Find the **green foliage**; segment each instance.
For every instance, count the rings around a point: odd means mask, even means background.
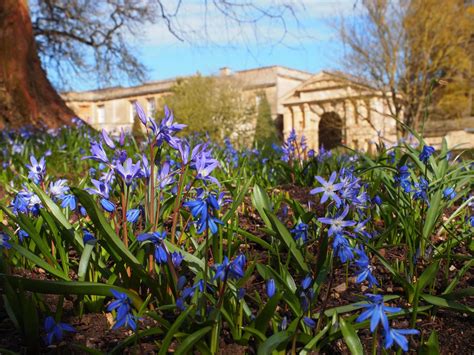
[[[173,110],[175,116],[183,123],[187,125],[190,131],[208,135],[213,141],[223,142],[224,138],[228,137],[242,145],[252,139],[252,131],[255,112],[254,106],[245,99],[242,92],[242,84],[232,78],[224,77],[205,77],[198,74],[192,77],[179,79],[171,90],[172,94],[163,98],[160,107],[167,105]],[[164,116],[162,111],[160,117]]]
[[[349,171],[361,186],[347,217],[359,221],[358,214],[364,214],[369,220],[363,229],[369,237],[349,228],[347,232],[358,236],[348,239],[349,247],[363,246],[371,263],[376,264],[374,274],[384,273],[400,291],[388,292],[384,285],[374,286],[370,292],[384,295],[384,301],[390,304],[409,304],[409,308],[389,315],[389,319],[412,319],[412,327],[416,327],[416,321],[441,308],[472,315],[474,311],[464,300],[474,294],[472,287],[465,287],[462,282],[472,269],[472,228],[469,223],[473,175],[471,161],[449,158],[446,144],[424,163],[418,157],[424,141],[419,137],[420,147],[403,144],[388,150],[382,146],[374,155],[340,151],[329,155],[309,157],[303,153],[284,162],[279,152],[231,151],[210,142],[221,167],[213,172],[220,184],[199,181],[195,166],[173,165],[171,170],[176,176],[169,190],[157,184],[151,187],[143,177],[127,187],[117,173],[109,197],[118,207],[112,214],[103,210],[99,198],[87,192],[90,177],[99,178],[104,172],[97,162],[81,160],[91,141],[100,139],[95,134],[79,131],[59,132],[56,138],[45,136],[0,141],[8,153],[2,158],[7,168],[0,173],[0,181],[8,190],[0,209],[4,222],[0,227],[12,245],[10,249],[1,249],[0,282],[8,315],[32,349],[40,343],[41,321],[53,311],[43,295],[57,295],[60,300],[67,296],[74,303],[73,313],[104,312],[112,297],[112,290],[127,294],[135,315],[152,322],[149,328],[140,323],[136,332],[115,346],[111,353],[121,353],[145,338],[156,343],[163,354],[172,346],[177,353],[216,353],[223,338],[250,348],[255,353],[330,351],[335,341],[343,339],[352,353],[367,352],[360,340],[371,321],[355,322],[356,317],[367,302],[359,299],[356,291],[352,303],[334,306],[327,305],[336,272],[348,278],[354,271],[353,263],[340,260],[327,226],[319,219],[333,217],[339,212],[333,201],[320,204],[321,199],[308,193],[310,187],[322,186],[313,180],[315,175],[327,178],[334,171],[339,177]],[[182,204],[195,198],[197,187],[210,193],[225,192],[215,216],[223,222],[213,236],[207,231],[200,234],[191,210]],[[180,252],[184,260],[176,268],[168,258],[163,263],[149,262],[154,255],[153,243],[139,243],[138,235],[157,231],[169,233],[161,244],[168,254]],[[69,172],[69,164],[77,169],[68,181],[77,203],[88,215],[61,205],[61,201],[50,194],[51,183]],[[47,163],[48,175],[43,184],[36,185],[26,178],[29,153],[44,154],[46,147],[52,151]],[[35,194],[42,205],[38,214],[12,212],[12,200],[24,187]],[[428,181],[425,199],[415,199],[413,191],[405,192],[393,182],[400,165],[407,165],[411,190],[424,178]],[[223,279],[217,277],[217,268],[227,260],[232,263],[239,255],[246,255],[242,276]],[[179,152],[163,145],[157,148],[153,173],[157,176],[162,169],[164,160],[181,162]],[[432,354],[439,346],[436,335],[420,340],[421,350]],[[122,148],[135,160],[141,151],[132,136]],[[47,279],[34,279],[12,274],[16,270],[41,271]],[[141,207],[143,212],[136,223],[127,221],[123,211]],[[294,229],[300,222],[308,225],[306,241],[296,238]],[[271,298],[266,295],[264,284],[271,279],[275,280],[276,292]],[[184,288],[196,287],[182,305],[178,302]],[[392,249],[404,251],[402,261],[389,254]],[[457,195],[447,199],[443,191],[453,186]],[[94,236],[93,240],[83,241],[85,228]],[[11,153],[12,145],[23,143],[23,150]],[[20,229],[30,235],[21,241],[17,236]],[[313,281],[304,289],[302,282],[308,275]],[[378,204],[371,202],[376,194],[382,200]],[[454,272],[448,269],[454,262],[458,266]],[[199,289],[200,282],[206,283],[208,287]],[[316,324],[308,327],[308,319]],[[293,191],[304,193],[295,197]]]
[[[265,92],[260,92],[256,94],[259,99],[257,107],[257,114],[255,134],[255,144],[260,147],[265,146],[278,141],[277,133],[276,129],[275,124],[272,118],[270,104],[266,95]]]

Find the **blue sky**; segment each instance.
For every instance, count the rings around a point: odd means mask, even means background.
[[[163,22],[142,27],[139,38],[130,38],[130,44],[136,49],[137,56],[148,69],[147,74],[149,80],[158,80],[194,74],[199,72],[205,75],[217,73],[220,67],[230,67],[233,71],[272,65],[280,65],[312,72],[316,72],[325,69],[340,69],[340,60],[343,52],[334,25],[341,15],[354,15],[354,5],[358,0],[253,0],[254,4],[265,6],[292,3],[297,20],[288,14],[285,15],[286,31],[281,23],[274,20],[264,20],[255,25],[238,25],[218,13],[210,11],[205,20],[200,0],[187,0],[182,7],[175,23],[186,40],[181,42],[169,32]],[[94,89],[97,84],[90,82],[75,85],[75,90]],[[125,79],[121,84],[128,85]],[[175,0],[166,0],[171,3]]]

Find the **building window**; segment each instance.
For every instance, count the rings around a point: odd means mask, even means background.
[[[103,105],[99,105],[97,108],[97,120],[98,124],[104,124],[105,122],[105,106]]]
[[[153,117],[155,116],[156,112],[156,102],[154,98],[148,98],[147,101],[147,112],[148,116]]]
[[[133,123],[136,115],[136,112],[135,105],[137,102],[136,100],[132,100],[131,102],[130,100],[130,118],[129,116],[130,123]]]

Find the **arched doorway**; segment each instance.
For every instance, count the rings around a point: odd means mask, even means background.
[[[318,132],[319,140],[319,146],[323,146],[325,150],[329,150],[341,145],[343,140],[343,122],[341,118],[337,113],[333,112],[328,112],[323,114],[322,115],[319,124]]]

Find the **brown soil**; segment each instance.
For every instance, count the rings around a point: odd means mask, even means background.
[[[432,331],[437,331],[442,354],[474,354],[474,317],[450,310],[433,308],[426,313],[419,314],[416,327],[422,334],[411,338],[410,350],[417,348],[422,340],[427,340]],[[43,353],[51,352],[84,353],[81,349],[71,344],[78,344],[105,352],[111,350],[121,341],[130,335],[130,331],[125,329],[111,330],[112,319],[106,314],[89,314],[79,317],[73,315],[72,300],[68,299],[64,305],[65,321],[76,327],[77,333],[67,335],[62,343],[52,348],[43,347]],[[353,277],[347,277],[344,266],[336,264],[329,292],[325,283],[312,310],[317,312],[322,310],[325,296],[329,294],[325,309],[349,304],[360,300],[362,293],[370,291],[363,285],[356,285]],[[406,303],[402,288],[394,283],[390,273],[379,263],[377,258],[373,258],[372,263],[381,286],[380,293],[401,295],[402,297],[393,301],[391,305],[406,308],[410,306]],[[0,347],[20,352],[22,341],[20,336],[7,316],[2,303],[0,303]],[[241,216],[239,226],[253,234],[268,241],[268,237],[262,229],[264,224],[257,212],[252,209],[250,199],[245,199],[245,213]],[[255,349],[232,343],[231,337],[223,329],[219,354],[255,354]],[[158,348],[155,342],[159,337],[142,338],[140,342],[123,351],[128,354],[135,353],[151,354],[157,352]],[[278,187],[276,192],[285,191],[293,198],[303,203],[316,200],[306,190],[289,185]],[[272,261],[256,244],[247,242],[246,247],[250,259],[266,264]],[[247,295],[257,292],[265,299],[265,282],[256,273],[247,283]],[[403,262],[407,253],[403,246],[379,250],[388,261],[398,260]],[[326,347],[324,354],[348,354],[349,352],[343,340],[339,340]],[[372,335],[366,328],[358,332],[366,352],[370,352],[372,348]],[[473,270],[469,270],[460,281],[456,289],[462,289],[474,286]],[[445,265],[441,265],[434,292],[441,293],[446,286],[445,273]],[[31,271],[15,270],[16,274],[24,277],[45,279],[46,275],[40,270]],[[462,266],[463,261],[453,260],[448,276],[448,283]],[[405,318],[393,319],[391,325],[396,328],[409,328],[409,319]],[[461,245],[453,249],[453,254],[469,256],[470,252]],[[57,303],[57,296],[46,295],[45,302],[53,309]],[[140,322],[141,329],[156,326],[153,320],[145,319]],[[458,301],[474,307],[474,297],[467,297]],[[319,247],[315,244],[313,247],[315,254]],[[420,260],[419,266],[420,272],[424,267]],[[254,308],[254,314],[259,310],[251,304]],[[298,285],[302,280],[295,280]],[[414,349],[409,352],[415,353]]]

